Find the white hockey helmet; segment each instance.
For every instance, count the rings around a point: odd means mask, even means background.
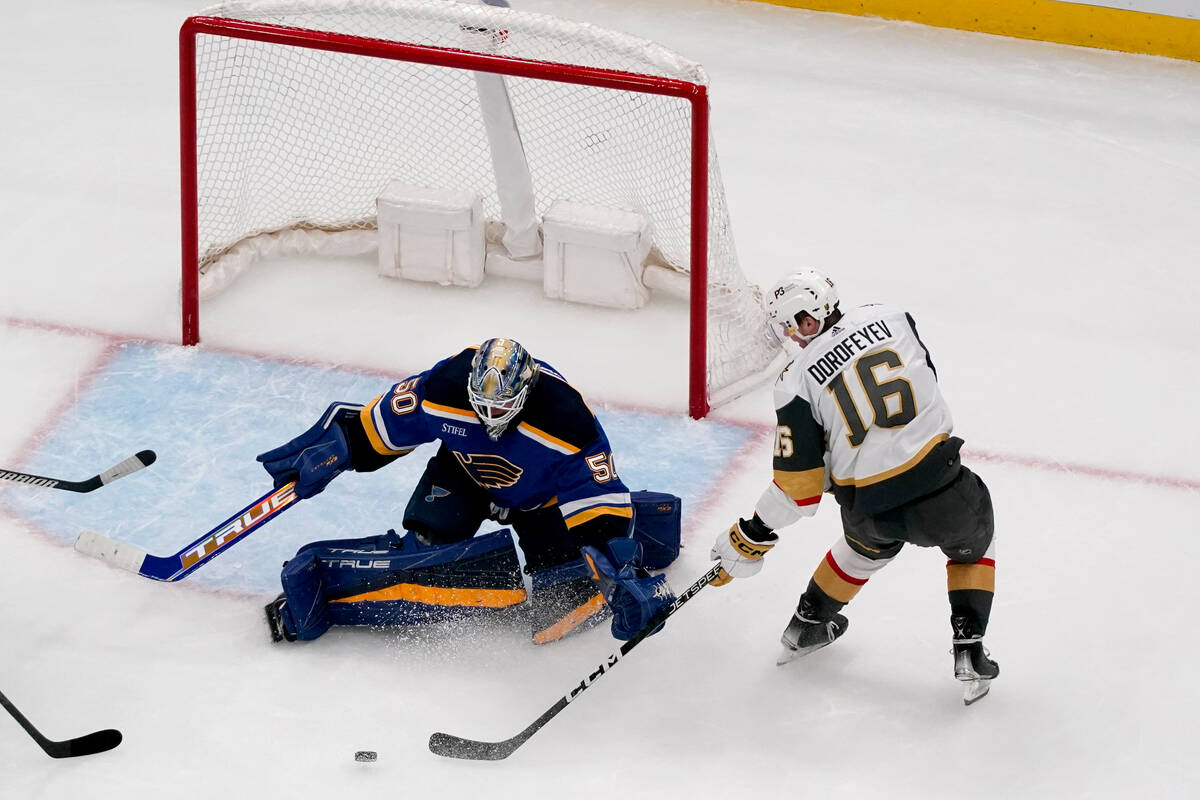
[[[838,309],[839,298],[835,284],[827,277],[815,270],[809,269],[787,274],[773,285],[767,298],[767,313],[770,332],[775,340],[780,343],[790,340],[803,346],[826,328],[825,320]],[[816,335],[804,336],[799,333],[799,321],[802,313],[810,316],[822,324]]]
[[[514,340],[505,338],[492,338],[481,344],[472,360],[472,366],[468,379],[469,402],[493,441],[498,440],[507,426],[522,410],[539,371],[538,365],[522,345]]]

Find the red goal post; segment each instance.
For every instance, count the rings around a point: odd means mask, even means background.
[[[668,174],[679,173],[679,191],[687,193],[686,213],[671,219],[670,197],[659,211],[650,195],[662,179],[635,165],[633,184],[643,179],[648,187],[624,188],[618,202],[648,214],[657,233],[686,230],[682,248],[655,239],[658,274],[685,280],[689,299],[689,414],[698,418],[774,373],[781,355],[765,333],[757,288],[744,279],[737,265],[709,130],[708,88],[704,81],[599,66],[593,53],[575,63],[538,58],[495,44],[552,26],[555,39],[578,29],[591,36],[599,29],[505,9],[460,5],[437,0],[334,0],[285,3],[247,1],[231,3],[185,21],[180,31],[180,97],[182,232],[182,340],[185,346],[199,342],[199,307],[207,276],[211,295],[233,280],[242,265],[221,266],[222,260],[246,250],[245,243],[295,230],[320,236],[373,231],[370,205],[389,175],[373,172],[362,186],[347,190],[343,209],[305,208],[301,189],[285,185],[265,191],[229,185],[247,172],[248,153],[265,149],[246,145],[248,135],[287,147],[303,134],[246,121],[247,81],[283,81],[288,85],[261,89],[263,98],[295,93],[289,102],[316,116],[340,89],[293,85],[297,75],[319,82],[352,63],[340,56],[444,70],[494,74],[536,85],[576,86],[615,91],[625,98],[672,97],[686,105],[686,170],[667,166]],[[410,42],[389,25],[362,36],[361,12],[389,18],[432,9],[439,26],[449,6],[464,16],[457,29],[493,33],[491,44],[471,50],[458,41],[442,44],[418,23]],[[567,166],[578,154],[556,152],[532,169],[537,184],[539,167],[559,180],[554,189],[585,195],[592,176],[568,174]],[[234,206],[278,190],[273,206],[227,224],[209,223]],[[661,137],[678,124],[654,122],[632,136]],[[604,45],[637,45],[658,46],[620,34],[599,37]],[[303,145],[287,155],[289,167],[304,167]],[[285,68],[260,62],[302,53]],[[651,61],[668,61],[676,55],[662,49],[651,53]],[[338,16],[355,12],[354,24],[339,30]],[[522,129],[526,148],[539,148],[538,138]],[[390,81],[350,77],[350,85]],[[318,53],[339,54],[336,62],[321,61]],[[484,186],[488,181],[471,175],[462,181]],[[716,308],[721,314],[715,329],[709,324]],[[579,48],[584,52],[596,46],[590,39]],[[240,83],[236,91],[224,86],[233,80]],[[463,105],[458,97],[446,101],[446,105]],[[662,288],[682,282],[664,279]],[[695,64],[693,79],[704,72]],[[453,182],[456,175],[436,176]],[[221,159],[237,161],[235,169]]]

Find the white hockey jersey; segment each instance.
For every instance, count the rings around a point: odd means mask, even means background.
[[[782,371],[775,385],[777,424],[773,480],[755,510],[770,528],[780,528],[814,512],[824,490],[832,491],[840,504],[870,514],[880,513],[940,488],[957,474],[960,439],[952,438],[952,416],[940,393],[929,352],[919,338],[912,317],[898,307],[869,305],[850,310],[829,330],[817,337]]]

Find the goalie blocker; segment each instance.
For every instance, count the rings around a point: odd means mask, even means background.
[[[413,532],[355,539],[319,541],[304,546],[284,565],[281,576],[283,593],[265,609],[273,641],[314,640],[334,625],[393,626],[423,624],[491,615],[530,602],[534,615],[554,604],[539,604],[539,595],[554,585],[556,568],[533,573],[533,598],[528,598],[510,530],[506,528],[447,545],[422,545]],[[634,509],[633,539],[641,546],[641,568],[663,569],[675,560],[680,550],[681,498],[664,492],[631,492]],[[545,620],[532,619],[534,632],[545,628]]]

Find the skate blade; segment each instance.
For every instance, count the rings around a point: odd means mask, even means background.
[[[788,647],[783,647],[776,661],[776,666],[782,666],[826,647],[833,642],[829,642],[806,648],[792,649]]]
[[[794,650],[790,648],[784,647],[781,650],[777,658],[776,663],[777,666],[783,666],[803,656],[805,654],[798,650]]]
[[[964,690],[963,699],[964,705],[968,706],[981,699],[989,693],[991,680],[989,679],[975,679],[964,682]]]

